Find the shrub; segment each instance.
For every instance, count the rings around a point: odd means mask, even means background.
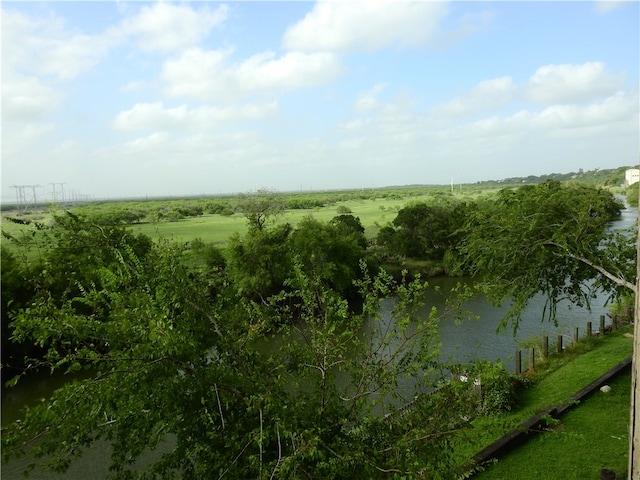
[[[485,360],[479,360],[459,367],[458,377],[465,386],[460,393],[468,395],[476,402],[476,410],[483,415],[492,415],[510,411],[516,404],[516,383],[500,361],[492,362]]]

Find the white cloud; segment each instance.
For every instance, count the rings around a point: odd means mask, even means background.
[[[624,75],[616,75],[606,72],[603,62],[589,62],[579,65],[569,64],[541,66],[530,79],[527,94],[532,101],[545,104],[583,102],[614,93],[624,86]]]
[[[468,116],[483,112],[497,109],[514,100],[517,95],[518,87],[509,76],[505,76],[497,78],[483,81],[476,86],[464,95],[456,97],[449,101],[433,108],[431,112],[434,117],[440,117],[444,119],[457,118]]]
[[[446,2],[402,1],[376,0],[339,2],[328,0],[320,0],[314,6],[313,10],[286,31],[283,38],[284,47],[292,50],[315,51],[334,51],[373,50],[392,44],[402,47],[425,46],[431,45],[438,31],[438,24],[447,12]]]
[[[206,101],[210,100],[231,101],[239,97],[255,94],[270,93],[320,85],[332,80],[340,74],[341,68],[336,57],[328,53],[311,53],[289,52],[278,58],[271,52],[265,52],[254,55],[239,63],[229,64],[230,50],[205,51],[198,48],[193,48],[186,51],[179,57],[165,62],[161,75],[165,85],[165,93],[170,97],[181,97]]]
[[[19,72],[44,75],[65,79],[74,78],[90,69],[103,58],[111,44],[110,39],[100,36],[91,36],[72,32],[65,28],[64,20],[54,15],[41,18],[31,18],[14,11],[2,9],[3,68]]]
[[[637,125],[638,119],[638,94],[617,93],[600,102],[587,105],[552,105],[539,111],[521,110],[514,114],[507,117],[492,116],[468,125],[463,125],[458,128],[461,137],[467,136],[472,129],[474,136],[494,136],[518,134],[528,134],[535,130],[554,136],[563,131],[573,131],[576,136],[584,135],[584,129],[598,128],[602,131],[606,129],[610,133],[625,125]]]
[[[2,83],[2,116],[3,120],[14,121],[23,121],[32,122],[38,120],[46,113],[50,111],[59,105],[62,99],[62,95],[44,84],[34,77],[13,76],[13,78],[7,78],[7,76],[3,76]]]
[[[2,128],[2,148],[3,166],[10,163],[19,164],[24,160],[24,152],[35,146],[39,146],[42,139],[45,135],[53,130],[54,125],[50,123],[40,122],[25,123],[10,125],[3,123]]]
[[[622,7],[627,4],[632,3],[628,0],[619,1],[617,0],[603,0],[595,2],[595,8],[596,12],[601,13],[607,13],[614,10]]]
[[[377,96],[385,89],[386,85],[382,83],[376,85],[370,90],[360,95],[356,101],[355,106],[355,110],[360,113],[370,111],[374,109],[380,105],[378,101]]]
[[[143,6],[137,15],[124,20],[116,27],[110,31],[110,35],[117,36],[134,37],[137,41],[137,46],[145,52],[170,52],[196,45],[215,27],[220,25],[226,20],[229,8],[225,5],[220,5],[216,10],[211,10],[208,6],[197,10],[186,4],[180,5],[162,2],[158,2],[150,6]]]
[[[128,110],[119,113],[113,123],[115,129],[127,131],[131,131],[147,129],[156,130],[178,130],[208,128],[223,122],[228,123],[233,121],[258,119],[270,114],[277,110],[277,102],[272,102],[261,105],[248,105],[221,107],[205,106],[191,109],[184,105],[173,108],[165,108],[161,102],[155,103],[140,103]]]

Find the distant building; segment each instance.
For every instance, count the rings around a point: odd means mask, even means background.
[[[640,169],[632,168],[634,169],[627,169],[625,172],[625,181],[624,185],[627,186],[636,183],[640,181]]]

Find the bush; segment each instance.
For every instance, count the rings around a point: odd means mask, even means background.
[[[469,395],[476,404],[477,411],[483,415],[492,415],[510,411],[516,404],[516,383],[500,361],[494,363],[486,360],[479,360],[459,367],[458,377],[465,386],[460,393]]]

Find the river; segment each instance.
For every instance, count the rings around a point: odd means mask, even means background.
[[[480,294],[463,304],[463,308],[473,313],[473,317],[458,322],[453,315],[443,317],[439,323],[439,333],[442,342],[441,359],[457,362],[465,362],[476,359],[499,360],[513,373],[515,365],[515,352],[523,342],[548,336],[552,342],[561,334],[567,345],[573,340],[573,332],[577,326],[582,336],[586,334],[587,322],[592,322],[594,330],[599,329],[599,316],[607,314],[606,298],[601,295],[592,301],[590,313],[587,309],[573,306],[565,302],[560,304],[557,311],[558,325],[541,321],[545,302],[543,297],[535,297],[524,312],[516,336],[510,327],[497,332],[499,323],[508,307],[494,307]],[[25,405],[34,403],[60,385],[63,379],[44,375],[20,383],[2,399],[2,424],[4,425],[18,417],[20,409]],[[108,473],[109,455],[107,445],[97,445],[73,465],[64,476],[34,471],[30,479],[104,479]],[[459,282],[470,284],[471,279],[442,277],[430,279],[429,284],[433,287],[426,293],[424,314],[428,316],[433,305],[440,311],[445,311],[445,299]],[[18,479],[22,470],[30,460],[20,459],[2,466],[2,480]],[[638,217],[638,209],[627,207],[622,213],[621,218],[612,223],[611,228],[622,229],[632,227]],[[410,399],[412,384],[408,382],[402,386],[407,390],[404,396]],[[606,324],[610,325],[611,319],[607,317]]]

